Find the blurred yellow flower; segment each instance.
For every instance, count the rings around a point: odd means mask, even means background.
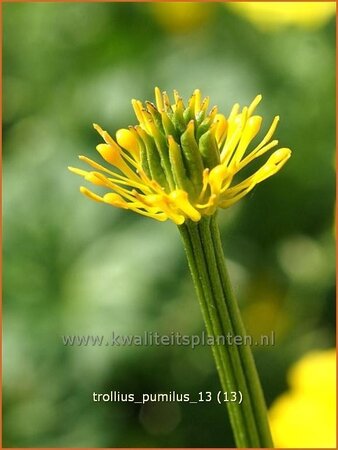
[[[209,3],[187,2],[155,2],[150,4],[151,11],[156,21],[165,29],[172,33],[181,33],[188,32],[197,28],[209,21],[211,14],[211,9]]]
[[[295,24],[293,25],[308,27],[314,27],[323,25],[335,14],[336,8],[335,2],[289,2],[230,2],[226,4],[234,10],[249,19],[255,25],[262,29],[268,30],[277,29],[283,26]]]
[[[109,134],[96,124],[94,126],[105,142],[96,147],[102,158],[113,167],[114,172],[84,156],[79,158],[90,165],[95,171],[87,171],[71,167],[69,169],[93,184],[107,188],[111,191],[102,197],[81,186],[81,192],[89,198],[120,208],[127,209],[160,221],[170,219],[179,226],[187,219],[198,222],[203,215],[212,216],[218,207],[227,208],[238,201],[247,194],[259,183],[278,172],[292,154],[289,148],[282,148],[275,150],[264,164],[251,175],[240,182],[235,176],[244,168],[258,158],[277,146],[278,140],[271,140],[280,118],[275,117],[265,136],[257,146],[247,154],[248,147],[261,129],[262,117],[253,114],[262,96],[257,96],[249,107],[245,107],[241,110],[239,104],[235,104],[227,118],[214,107],[208,113],[209,97],[202,99],[200,90],[195,90],[186,106],[176,90],[174,93],[174,101],[172,105],[166,92],[162,92],[156,87],[155,92],[156,104],[131,100],[139,124],[116,132],[116,142]]]
[[[291,389],[279,397],[272,406],[269,414],[273,437],[276,447],[281,448],[336,448],[336,349],[321,351],[315,351],[306,355],[291,368],[288,379]]]

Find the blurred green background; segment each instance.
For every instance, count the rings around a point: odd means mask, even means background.
[[[3,446],[10,447],[224,447],[234,445],[223,405],[155,404],[146,406],[92,402],[92,392],[186,392],[192,394],[220,389],[209,347],[63,347],[62,334],[137,334],[147,330],[165,334],[176,330],[184,334],[201,333],[203,325],[179,236],[173,223],[159,223],[128,212],[91,202],[77,192],[81,180],[66,170],[67,165],[78,165],[77,154],[85,154],[98,160],[94,146],[102,140],[91,127],[94,121],[112,132],[135,122],[130,102],[132,98],[152,100],[155,84],[164,90],[178,89],[185,99],[198,87],[227,115],[234,101],[246,105],[260,92],[264,99],[259,109],[267,128],[274,115],[280,114],[281,122],[276,134],[282,146],[291,147],[294,155],[281,172],[261,185],[239,204],[219,214],[224,246],[235,290],[239,300],[248,332],[256,336],[276,330],[276,346],[253,348],[268,405],[286,388],[286,373],[291,364],[310,349],[334,346],[334,213],[335,35],[334,18],[305,27],[296,23],[272,29],[258,27],[226,4],[46,3],[3,4],[4,295],[4,403]]]

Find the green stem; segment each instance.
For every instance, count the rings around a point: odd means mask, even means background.
[[[246,333],[237,304],[232,291],[226,268],[219,231],[215,216],[203,218],[200,222],[196,223],[189,221],[178,227],[183,240],[189,265],[199,300],[207,332],[215,340],[212,349],[222,388],[226,392],[242,392],[242,403],[227,401],[228,411],[237,447],[241,448],[272,448],[273,446],[267,418],[266,408],[263,394],[250,347],[246,345],[225,345],[219,337],[236,336],[244,337]]]

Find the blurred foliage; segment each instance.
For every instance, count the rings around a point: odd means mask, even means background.
[[[295,24],[270,33],[258,29],[226,4],[47,3],[7,3],[3,7],[4,298],[4,447],[223,447],[233,445],[224,407],[213,404],[163,404],[144,406],[128,404],[92,403],[92,392],[196,392],[219,390],[209,347],[63,347],[61,334],[136,334],[144,331],[200,333],[203,325],[177,231],[172,223],[159,224],[131,213],[90,202],[78,193],[79,179],[67,172],[66,165],[74,165],[79,152],[95,157],[95,146],[100,140],[90,125],[95,121],[111,131],[134,122],[130,98],[152,99],[154,85],[169,91],[176,87],[186,98],[197,86],[226,114],[234,102],[246,104],[261,92],[264,98],[260,111],[268,124],[277,113],[282,121],[276,134],[282,146],[290,147],[294,154],[282,172],[259,187],[236,206],[219,214],[225,249],[233,282],[249,333],[257,335],[276,330],[276,346],[253,349],[269,405],[286,387],[287,368],[308,350],[334,346],[334,241],[333,234],[335,118],[335,27],[333,19],[321,27],[301,29]]]

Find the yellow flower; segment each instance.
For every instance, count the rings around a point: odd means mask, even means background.
[[[131,100],[139,124],[128,128],[117,130],[116,141],[105,131],[94,123],[94,127],[102,137],[105,143],[97,145],[97,150],[105,161],[112,165],[114,170],[101,165],[84,156],[80,156],[81,160],[89,164],[94,170],[88,171],[70,167],[71,171],[84,177],[86,181],[111,190],[102,197],[81,186],[81,192],[91,199],[135,212],[162,221],[169,219],[180,226],[187,219],[198,222],[203,215],[213,215],[218,207],[226,208],[234,204],[254,188],[256,184],[275,174],[284,164],[291,155],[291,151],[285,147],[275,150],[266,162],[254,173],[241,181],[236,180],[236,175],[251,162],[267,152],[278,144],[277,140],[271,140],[280,117],[275,117],[264,138],[252,151],[246,154],[248,146],[260,130],[263,117],[252,114],[262,98],[258,95],[249,106],[241,110],[238,104],[234,105],[228,118],[218,112],[214,106],[208,114],[209,97],[202,100],[200,90],[195,90],[186,107],[178,93],[174,91],[174,105],[170,101],[168,95],[155,88],[156,104]]]
[[[275,444],[279,448],[336,448],[336,349],[331,350],[311,352],[294,365],[289,373],[289,381],[291,389],[276,400],[270,410],[270,421]]]
[[[247,18],[255,25],[263,29],[277,29],[286,25],[294,24],[299,26],[310,27],[320,26],[328,21],[335,13],[335,2],[292,2],[230,2],[226,4],[243,16]]]
[[[185,33],[199,28],[210,20],[212,9],[208,3],[189,2],[154,2],[149,5],[151,9],[151,13],[159,24],[168,31],[172,33]]]

